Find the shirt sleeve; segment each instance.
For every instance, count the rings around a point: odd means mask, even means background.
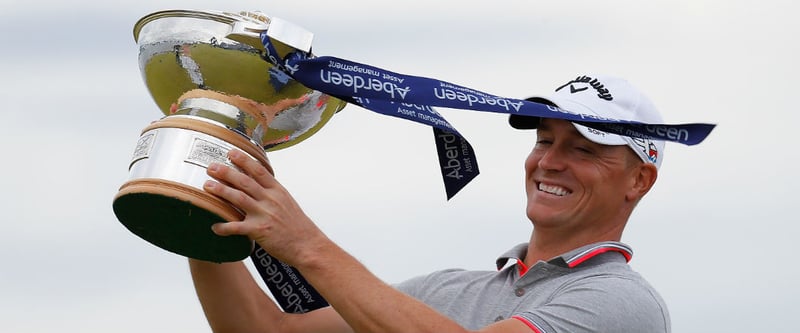
[[[419,293],[426,280],[428,276],[423,274],[422,276],[418,276],[393,285],[394,288],[406,294],[415,298],[419,298],[420,297]]]
[[[527,309],[523,306],[512,317],[528,325],[535,332],[544,333],[569,332],[573,333],[606,332],[670,332],[669,316],[663,301],[650,287],[624,276],[596,276],[572,282],[564,286],[557,292],[545,304]]]

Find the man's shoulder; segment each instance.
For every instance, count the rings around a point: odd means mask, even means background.
[[[664,301],[655,289],[640,275],[623,263],[608,262],[601,265],[594,265],[572,270],[570,274],[562,275],[556,274],[545,283],[533,284],[541,292],[527,306],[523,306],[517,314],[529,322],[541,324],[542,332],[565,331],[582,331],[574,323],[582,323],[596,327],[593,331],[614,332],[626,331],[647,332],[669,332],[670,328],[669,312]]]
[[[457,293],[464,290],[468,285],[474,287],[495,285],[499,281],[505,281],[509,278],[507,270],[499,271],[477,270],[469,270],[457,268],[453,268],[435,271],[431,273],[415,277],[395,285],[396,288],[406,293],[414,296],[423,297],[423,295],[440,295],[453,293]]]
[[[470,270],[459,268],[449,268],[436,271],[410,279],[409,281],[415,281],[429,285],[435,284],[448,285],[458,284],[458,282],[465,281],[473,281],[481,279],[489,279],[496,278],[496,276],[501,273],[497,271],[479,270]]]

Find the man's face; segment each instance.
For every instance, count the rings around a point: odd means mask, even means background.
[[[559,228],[569,232],[608,228],[626,222],[629,212],[625,212],[626,202],[631,201],[626,196],[635,182],[635,170],[638,163],[634,154],[627,146],[611,146],[596,144],[583,137],[572,124],[564,120],[552,119],[542,119],[537,131],[537,142],[525,163],[526,176],[527,214],[537,228]]]

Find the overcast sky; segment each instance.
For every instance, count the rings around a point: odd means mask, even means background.
[[[797,3],[789,0],[743,1],[480,1],[259,1],[37,1],[1,0],[0,5],[0,136],[4,145],[0,172],[2,227],[0,241],[0,324],[6,332],[210,332],[192,287],[186,259],[152,246],[124,229],[111,210],[112,198],[128,176],[127,167],[141,129],[161,116],[140,78],[132,27],[139,18],[157,10],[172,9],[258,10],[291,21],[315,33],[314,48],[316,55],[332,55],[412,75],[433,77],[503,96],[522,98],[547,92],[582,73],[603,73],[623,76],[648,93],[669,123],[710,122],[720,125],[703,144],[690,147],[669,143],[657,185],[634,212],[623,240],[635,249],[632,265],[659,290],[671,309],[674,332],[760,331],[794,332],[800,274],[793,255],[797,226],[798,155],[791,138],[800,117],[796,109],[799,67]],[[531,225],[524,215],[523,162],[533,143],[534,132],[512,131],[503,115],[458,110],[440,110],[474,146],[482,174],[453,199],[446,201],[429,128],[349,106],[316,135],[295,147],[270,154],[277,176],[327,234],[368,266],[379,277],[391,283],[442,268],[493,269],[495,256],[529,237]]]

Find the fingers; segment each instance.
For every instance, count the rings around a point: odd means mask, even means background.
[[[274,178],[270,172],[259,162],[239,150],[231,150],[227,155],[236,168],[213,162],[207,169],[208,175],[215,179],[206,182],[202,187],[209,193],[227,201],[244,212],[246,216],[245,221],[238,221],[214,224],[211,229],[219,236],[237,235],[246,235],[252,239],[257,240],[269,224],[264,222],[272,220],[275,216],[276,210],[281,211],[281,204],[285,190]]]
[[[253,226],[247,223],[243,222],[226,222],[224,223],[217,223],[212,225],[212,231],[216,234],[220,236],[243,235],[248,235],[254,231],[255,231]]]
[[[259,162],[249,157],[245,154],[233,148],[228,154],[228,158],[238,167],[241,169],[264,188],[268,188],[274,186],[276,182],[272,174]]]
[[[231,160],[240,170],[216,163],[212,163],[207,169],[207,174],[212,177],[232,187],[257,200],[265,198],[265,189],[273,186],[277,183],[269,172],[260,163],[240,152],[236,150],[232,150],[229,154]],[[234,194],[226,191],[221,191],[220,195],[232,195]]]
[[[215,181],[210,180],[205,182],[203,186],[204,190],[229,202],[234,206],[244,210],[247,214],[257,211],[259,207],[257,200],[250,195],[238,189]],[[213,176],[217,174],[229,174],[233,172],[232,169],[226,167],[216,166],[215,168],[209,167],[209,174]],[[242,177],[248,177],[240,173],[239,173]],[[225,177],[217,179],[225,180]],[[255,183],[251,180],[252,183]]]

